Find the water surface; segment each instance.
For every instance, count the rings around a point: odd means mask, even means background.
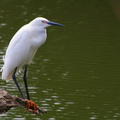
[[[0,68],[3,64],[2,57],[5,53],[6,48],[8,44],[12,37],[19,28],[23,25],[27,23],[36,17],[41,16],[48,18],[49,20],[64,24],[66,27],[61,27],[53,26],[48,28],[48,38],[46,42],[38,51],[34,59],[33,64],[29,65],[28,74],[28,80],[30,93],[32,100],[36,102],[40,106],[49,112],[41,117],[29,114],[30,113],[24,113],[24,109],[20,108],[14,108],[8,112],[4,114],[0,115],[0,118],[4,120],[49,120],[118,120],[120,119],[120,62],[120,57],[119,53],[120,49],[120,27],[119,14],[119,9],[116,9],[119,5],[116,0],[113,1],[115,2],[104,0],[105,1],[97,0],[86,1],[82,0],[77,1],[71,0],[67,1],[63,0],[53,0],[49,1],[45,0],[44,1],[32,0],[21,1],[15,0],[5,0],[0,2]],[[7,83],[1,80],[0,85],[1,89],[7,90],[11,95],[16,95],[20,96],[18,91],[13,81]],[[22,78],[22,73],[17,78],[23,90],[25,91]]]

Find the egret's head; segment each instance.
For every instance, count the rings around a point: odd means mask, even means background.
[[[29,23],[40,26],[41,27],[45,28],[52,25],[63,26],[65,25],[63,25],[58,23],[52,22],[48,20],[47,19],[42,17],[37,17],[39,18],[36,18],[32,21]]]

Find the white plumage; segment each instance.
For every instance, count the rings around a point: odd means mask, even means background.
[[[35,19],[28,24],[27,24],[20,28],[17,32],[13,37],[10,42],[7,49],[4,60],[4,64],[2,70],[2,79],[9,81],[12,77],[14,71],[17,66],[17,71],[23,66],[31,61],[32,61],[33,58],[37,50],[46,40],[47,35],[46,34],[46,27],[50,26],[51,25],[55,25],[64,26],[61,24],[55,23],[47,20],[47,19],[40,17],[39,17]]]

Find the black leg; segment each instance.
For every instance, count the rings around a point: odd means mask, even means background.
[[[28,90],[27,79],[26,75],[27,71],[27,65],[25,65],[24,76],[23,77],[26,90],[27,98],[29,100],[30,100],[29,91]]]
[[[17,69],[17,67],[16,67],[12,76],[13,79],[21,95],[24,100],[25,98],[25,97],[21,90],[19,85],[16,79],[16,76],[15,76]]]

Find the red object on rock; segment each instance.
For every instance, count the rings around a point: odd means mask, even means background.
[[[26,99],[27,104],[26,107],[26,111],[29,111],[30,109],[34,112],[32,113],[36,113],[37,109],[37,107],[36,103],[30,100]]]

